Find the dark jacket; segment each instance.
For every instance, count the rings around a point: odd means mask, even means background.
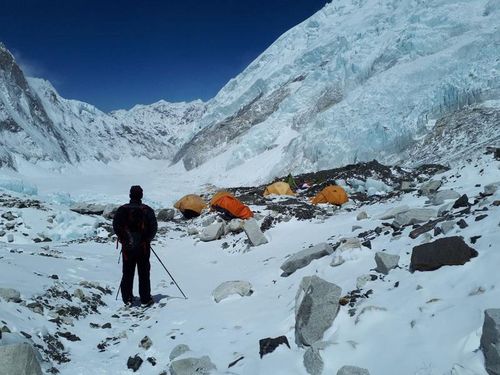
[[[152,208],[144,204],[139,200],[131,200],[130,203],[123,205],[119,207],[113,219],[113,229],[124,249],[147,245],[152,241],[157,231],[157,221],[154,212]]]

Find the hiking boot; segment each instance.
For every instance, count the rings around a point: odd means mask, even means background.
[[[146,302],[142,302],[141,305],[141,307],[149,307],[153,305],[154,304],[154,300],[152,298],[150,299]]]

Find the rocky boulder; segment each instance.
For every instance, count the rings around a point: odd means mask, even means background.
[[[382,220],[387,220],[392,219],[398,214],[408,211],[410,207],[406,205],[401,205],[403,206],[398,206],[388,210],[382,214],[378,216],[377,215],[377,219]]]
[[[4,345],[0,347],[0,373],[12,375],[42,375],[41,367],[38,361],[35,349],[27,343],[17,343],[19,344]]]
[[[484,194],[487,195],[493,195],[500,187],[500,181],[498,181],[484,186]]]
[[[368,370],[366,369],[354,366],[344,366],[338,370],[337,375],[370,375]]]
[[[157,214],[157,220],[163,222],[165,222],[173,220],[175,216],[175,212],[176,213],[174,209],[160,209]]]
[[[396,268],[398,265],[398,261],[399,263],[400,256],[398,255],[389,254],[384,252],[377,252],[375,255],[375,261],[377,265],[375,271],[382,273],[386,275],[388,274],[390,270]]]
[[[10,288],[0,288],[0,297],[4,300],[8,302],[13,302],[18,303],[22,301],[20,297],[20,292],[14,289]]]
[[[431,203],[434,205],[441,205],[447,200],[455,200],[459,198],[460,194],[457,192],[453,190],[444,190],[437,192],[431,199]]]
[[[245,220],[245,222],[243,228],[252,246],[257,246],[268,243],[268,241],[261,230],[257,222],[254,218],[250,218],[252,219]]]
[[[427,196],[431,195],[437,192],[437,191],[443,183],[439,180],[430,180],[420,186],[419,190],[418,190],[420,194]]]
[[[169,369],[171,375],[203,375],[210,374],[214,370],[216,370],[216,366],[213,364],[208,356],[204,356],[200,358],[187,358],[173,361],[170,365]]]
[[[252,286],[249,282],[245,281],[226,281],[221,284],[214,290],[212,294],[214,298],[215,302],[219,302],[232,295],[237,294],[241,296],[249,296],[253,293]]]
[[[243,231],[244,225],[245,224],[244,220],[240,219],[232,219],[228,224],[226,229],[227,229],[228,232],[237,233]]]
[[[70,209],[72,211],[80,214],[91,215],[102,215],[104,211],[105,206],[101,204],[87,203],[80,202],[82,203],[77,203],[71,206]]]
[[[189,346],[184,344],[180,344],[175,347],[172,350],[169,356],[170,361],[171,361],[185,353],[190,351],[191,350]]]
[[[420,245],[413,248],[410,267],[410,271],[432,271],[446,265],[462,265],[478,255],[477,251],[467,245],[461,237],[454,236],[439,239],[432,242]]]
[[[425,222],[433,218],[437,217],[437,212],[435,209],[427,208],[414,208],[416,209],[411,209],[402,213],[397,214],[394,219],[395,223],[401,226]]]
[[[103,211],[102,216],[107,219],[111,220],[114,216],[119,207],[119,205],[113,204],[108,204],[104,207]]]
[[[224,233],[224,229],[225,225],[224,222],[218,222],[216,221],[204,228],[203,229],[199,236],[200,240],[206,242],[216,240],[221,238],[221,237]]]
[[[316,276],[303,277],[296,297],[295,320],[295,340],[298,346],[310,346],[321,339],[325,331],[330,328],[339,310],[339,301],[342,291],[340,287],[335,284],[326,281]]]
[[[280,275],[284,277],[288,276],[297,270],[306,266],[316,259],[332,254],[334,250],[332,246],[327,243],[321,243],[314,246],[303,250],[296,253],[289,257],[280,267],[284,272]]]
[[[312,346],[305,351],[304,355],[303,362],[307,372],[312,375],[322,375],[324,367],[324,363],[318,349]]]
[[[485,368],[489,375],[500,375],[500,309],[487,309],[485,312],[485,317],[483,325],[482,335],[480,341],[480,347],[483,352],[485,359]]]

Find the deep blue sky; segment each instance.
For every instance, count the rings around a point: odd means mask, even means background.
[[[124,0],[118,1],[92,0],[4,0],[0,8],[0,39],[14,54],[28,75],[49,79],[63,97],[86,101],[106,111],[121,108],[129,108],[136,104],[147,104],[163,99],[170,101],[187,101],[199,98],[206,100],[212,98],[228,80],[239,73],[284,32],[307,18],[323,7],[327,0],[188,0],[170,1]]]

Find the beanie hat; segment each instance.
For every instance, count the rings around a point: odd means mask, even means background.
[[[142,199],[143,195],[143,191],[140,185],[135,185],[130,188],[130,192],[129,197],[132,199]]]

